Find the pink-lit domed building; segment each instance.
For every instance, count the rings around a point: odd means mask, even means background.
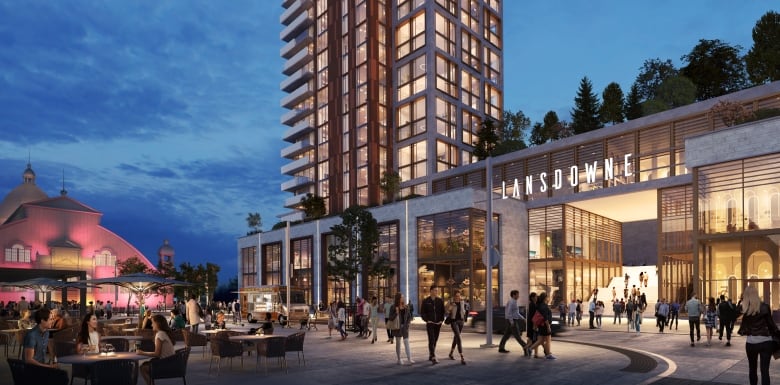
[[[0,263],[0,281],[10,282],[39,277],[73,280],[112,277],[118,274],[117,263],[135,256],[150,268],[156,268],[137,248],[100,224],[103,213],[68,196],[64,187],[59,196],[49,198],[35,183],[35,175],[29,163],[23,174],[23,183],[8,193],[0,205],[0,245],[5,251]],[[111,285],[83,290],[71,289],[66,293],[60,290],[51,292],[51,301],[76,300],[83,304],[93,301],[110,301],[120,307],[127,307],[128,293],[123,289],[117,289]],[[5,287],[0,289],[0,301],[18,301],[22,295],[31,301],[35,299],[44,300],[44,295],[33,291]],[[152,296],[146,299],[147,306],[155,306],[163,297]],[[173,250],[169,245],[166,254],[173,256]],[[134,297],[130,300],[132,306],[136,306]]]

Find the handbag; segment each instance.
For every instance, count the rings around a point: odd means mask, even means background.
[[[453,320],[452,319],[449,315],[447,316],[446,316],[444,320],[444,324],[449,325],[451,325]]]
[[[397,314],[395,318],[387,321],[386,328],[392,330],[396,330],[400,329],[400,314]]]
[[[532,322],[534,326],[538,327],[542,327],[545,326],[545,321],[546,323],[545,317],[537,310],[532,318]]]

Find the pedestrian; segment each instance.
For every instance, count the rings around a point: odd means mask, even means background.
[[[640,272],[639,275],[639,279],[640,287],[643,283],[644,279],[644,274],[645,274],[644,272]]]
[[[389,321],[392,324],[391,327],[393,335],[396,341],[396,356],[398,365],[402,365],[403,363],[400,357],[400,347],[403,340],[403,343],[407,359],[407,363],[410,365],[416,362],[411,357],[411,352],[409,342],[409,328],[411,321],[411,316],[410,309],[404,301],[403,293],[396,293],[393,305],[390,310]]]
[[[731,299],[726,300],[724,295],[721,295],[721,300],[718,306],[718,318],[720,322],[719,329],[719,340],[722,340],[724,330],[725,328],[727,341],[725,346],[731,346],[730,342],[734,324],[738,316],[738,312]]]
[[[429,359],[434,365],[438,363],[435,353],[436,346],[445,314],[445,308],[443,300],[438,296],[438,288],[433,285],[430,288],[430,295],[424,299],[421,308],[421,317],[426,324],[426,328],[428,340]]]
[[[456,347],[460,356],[461,365],[467,365],[463,355],[461,335],[464,323],[468,315],[465,307],[465,303],[462,299],[461,292],[456,290],[453,294],[453,298],[450,302],[447,310],[447,314],[453,334],[453,339],[449,357],[451,360],[455,360],[454,351]]]
[[[542,345],[544,350],[545,358],[551,360],[558,359],[551,353],[551,338],[552,332],[551,330],[552,314],[547,303],[547,292],[543,292],[537,296],[536,311],[542,314],[545,320],[544,325],[537,328],[539,336],[536,342],[529,346],[527,350],[529,358],[531,352],[540,345]],[[528,318],[533,319],[533,316]]]
[[[664,333],[664,328],[666,324],[669,311],[669,305],[665,299],[661,299],[658,308],[656,315],[657,319],[657,324],[661,333]]]
[[[346,339],[348,335],[344,329],[344,325],[346,320],[346,314],[344,302],[340,301],[337,304],[337,318],[336,316],[337,324],[337,329],[341,336],[342,341]]]
[[[28,331],[25,335],[23,343],[23,358],[25,363],[29,365],[34,365],[52,368],[57,368],[57,363],[47,364],[46,358],[46,354],[49,341],[49,334],[48,330],[50,326],[50,310],[44,307],[34,313],[34,319],[37,325]]]
[[[700,341],[701,337],[700,330],[700,321],[702,310],[701,302],[697,299],[697,295],[694,293],[689,301],[688,300],[685,306],[687,314],[688,312],[690,335],[690,346],[693,347],[695,346],[694,341],[694,329],[695,329],[697,338],[696,341]]]
[[[526,319],[519,311],[517,300],[519,297],[519,290],[512,290],[510,293],[510,297],[505,307],[505,331],[498,348],[498,352],[503,353],[510,353],[505,348],[506,343],[510,336],[513,336],[523,349],[524,355],[529,355],[528,350],[526,350],[526,344],[522,339],[520,335],[520,323],[525,323]]]
[[[624,279],[625,285],[625,289],[627,289],[628,288],[629,280],[630,277],[628,273],[625,273]]]
[[[238,299],[236,299],[236,300],[233,304],[233,319],[234,323],[238,323],[239,320],[241,320],[241,305]]]
[[[371,336],[372,332],[369,328],[369,321],[371,310],[371,304],[368,300],[364,298],[362,310],[363,314],[361,320],[361,327],[363,330],[363,338],[366,339]]]
[[[616,300],[616,296],[617,294],[616,289],[613,285],[612,290],[612,302],[614,303]]]
[[[621,298],[620,301],[614,301],[613,304],[613,314],[614,312],[613,324],[621,324],[622,322],[622,314],[624,310],[625,306],[625,304]]]
[[[332,333],[335,328],[336,330],[336,325],[338,317],[338,310],[337,305],[335,300],[331,301],[327,309],[328,321],[328,331],[329,333],[328,338],[332,338]]]
[[[640,302],[635,305],[635,308],[633,312],[634,314],[634,329],[636,333],[636,335],[639,335],[641,330],[641,326],[643,314],[645,310],[645,306]]]
[[[83,319],[81,323],[79,332],[76,339],[76,351],[78,354],[91,353],[99,353],[100,336],[98,330],[98,321],[96,316],[92,313],[88,313]]]
[[[528,339],[528,345],[533,345],[538,339],[538,335],[536,329],[537,328],[533,325],[532,318],[536,310],[536,303],[538,298],[536,292],[531,292],[529,295],[529,303],[527,315],[526,320],[526,335]],[[534,358],[538,357],[537,351],[534,351]],[[527,352],[530,354],[531,349],[527,349]],[[527,353],[526,356],[530,356]],[[538,345],[535,347],[538,348]],[[579,319],[578,324],[579,326]]]
[[[591,301],[590,300],[589,307],[589,329],[596,329],[595,325],[594,324],[595,318],[596,302],[595,295]]]
[[[568,325],[570,326],[574,326],[575,318],[576,318],[577,310],[578,305],[575,298],[572,298],[572,300],[568,307],[569,314],[568,315]]]
[[[596,301],[596,308],[594,312],[592,313],[596,315],[596,327],[600,329],[601,329],[601,316],[604,315],[604,302],[598,301]]]
[[[771,310],[768,304],[761,302],[756,286],[747,286],[743,292],[741,303],[743,314],[740,328],[738,334],[746,336],[746,351],[749,367],[749,385],[757,385],[758,381],[757,370],[760,358],[760,366],[762,385],[770,385],[769,368],[770,361],[774,348],[774,343],[771,335],[778,335],[778,329],[771,315]]]
[[[113,314],[113,305],[111,301],[107,301],[105,308],[106,316],[107,319],[111,319]]]
[[[704,316],[704,320],[706,331],[706,337],[707,339],[706,346],[711,346],[711,342],[713,335],[714,330],[717,325],[717,308],[714,297],[709,297],[707,305],[705,309]]]
[[[370,327],[369,332],[369,336],[372,336],[371,343],[375,343],[377,340],[377,332],[378,310],[378,300],[376,296],[373,296],[370,301],[369,310],[369,314],[368,318]]]
[[[190,330],[193,334],[197,334],[200,322],[200,316],[201,310],[199,305],[196,300],[197,296],[195,294],[191,294],[190,298],[186,304],[186,310],[187,320],[190,325]]]
[[[566,301],[560,301],[558,305],[559,317],[561,323],[563,324],[566,322],[567,306],[565,302]]]
[[[385,299],[384,308],[384,313],[386,329],[388,338],[387,342],[392,344],[394,339],[392,334],[392,330],[388,327],[389,316],[392,306],[393,308],[393,303],[391,297],[386,295]]]
[[[360,338],[364,336],[365,331],[363,327],[363,321],[362,323],[363,315],[363,310],[364,300],[357,296],[353,320],[354,327],[358,333],[357,338]]]
[[[582,301],[581,299],[577,299],[576,318],[577,322],[577,326],[580,326],[582,318],[583,313],[582,306]]]
[[[635,310],[636,306],[633,298],[629,298],[625,306],[627,318],[627,322],[629,326],[629,330],[635,329],[634,328],[634,321],[633,317]]]
[[[680,306],[679,301],[678,303],[676,299],[670,306],[670,316],[667,321],[670,331],[673,323],[676,331],[678,328],[678,322]]]

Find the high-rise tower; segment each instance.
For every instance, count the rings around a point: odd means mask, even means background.
[[[337,213],[354,204],[375,205],[383,200],[378,184],[384,170],[396,170],[402,178],[402,196],[411,194],[426,195],[431,191],[430,177],[437,172],[473,162],[472,150],[480,124],[487,116],[498,121],[501,117],[503,96],[501,0],[284,0],[280,20],[284,27],[279,37],[286,42],[280,53],[287,60],[282,71],[288,77],[280,85],[287,94],[280,103],[289,110],[280,120],[288,128],[282,138],[291,144],[280,152],[289,161],[280,170],[291,178],[281,184],[282,190],[295,194],[284,202],[286,207],[294,209],[308,192],[324,198],[329,213]]]

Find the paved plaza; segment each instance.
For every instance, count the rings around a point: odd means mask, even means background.
[[[689,347],[688,321],[680,321],[678,329],[659,333],[653,319],[644,319],[640,335],[627,331],[626,324],[612,325],[612,319],[604,319],[603,329],[589,330],[586,321],[579,327],[570,328],[563,334],[553,338],[552,350],[557,360],[525,358],[519,345],[512,339],[507,344],[508,354],[497,353],[497,347],[483,348],[488,338],[483,334],[467,332],[463,334],[465,365],[447,358],[453,334],[444,326],[436,349],[440,364],[432,365],[427,359],[427,341],[423,323],[417,317],[410,338],[414,364],[399,366],[395,359],[395,346],[382,337],[374,344],[351,333],[344,342],[336,335],[329,339],[326,325],[307,332],[305,343],[305,366],[299,365],[294,353],[288,353],[288,373],[280,369],[275,360],[270,361],[267,376],[261,366],[256,372],[255,355],[241,359],[233,359],[232,367],[226,358],[217,377],[215,367],[209,375],[210,351],[203,357],[200,346],[193,348],[189,361],[187,385],[216,384],[245,385],[262,383],[275,384],[404,384],[408,385],[454,383],[462,385],[527,383],[567,385],[572,384],[747,384],[747,362],[744,349],[744,337],[732,336],[732,346],[728,347],[715,336],[710,347],[705,346],[705,337],[694,347]],[[0,366],[0,384],[11,383],[9,369],[5,360]],[[773,362],[770,368],[774,379],[780,378],[780,362]],[[289,334],[298,330],[277,328],[274,334]],[[157,381],[160,385],[181,383],[180,379]],[[501,336],[496,334],[491,341],[496,346]],[[380,337],[387,336],[380,328]]]

